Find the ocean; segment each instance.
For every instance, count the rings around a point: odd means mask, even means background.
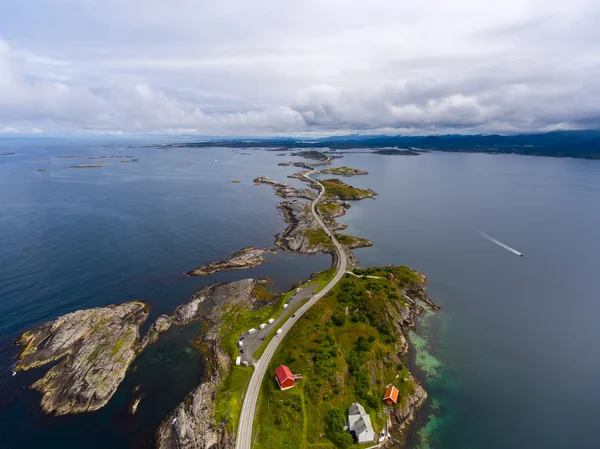
[[[600,279],[596,274],[600,261],[600,161],[506,155],[429,153],[418,156],[387,156],[350,152],[334,164],[366,169],[371,174],[347,180],[358,187],[371,187],[380,194],[373,200],[356,201],[341,222],[348,224],[348,233],[371,239],[375,246],[354,251],[362,267],[405,263],[429,276],[429,294],[443,309],[423,315],[412,341],[411,364],[430,395],[409,442],[411,448],[598,448],[600,430],[595,424],[600,415],[600,328],[596,323],[600,308]],[[200,327],[173,328],[139,357],[108,406],[96,412],[72,417],[49,417],[39,410],[39,394],[28,387],[46,368],[11,376],[17,351],[13,342],[24,330],[74,310],[140,299],[150,302],[153,317],[170,312],[204,284],[253,277],[272,276],[272,287],[279,292],[329,265],[330,257],[278,253],[254,269],[188,279],[184,273],[205,263],[222,259],[244,246],[269,247],[286,225],[276,206],[279,200],[268,186],[253,186],[252,179],[262,175],[300,185],[299,181],[285,178],[297,168],[276,166],[278,162],[302,160],[273,151],[212,148],[155,148],[174,140],[107,138],[99,139],[0,139],[0,151],[17,153],[0,157],[0,423],[4,447],[117,448],[151,448],[156,426],[202,379],[204,367],[201,354],[190,342]],[[126,411],[136,386],[145,394],[134,416]],[[525,254],[522,258],[482,237],[481,231]],[[107,155],[128,155],[140,161],[122,164],[118,159],[87,159]],[[69,169],[63,167],[106,161],[102,168]]]

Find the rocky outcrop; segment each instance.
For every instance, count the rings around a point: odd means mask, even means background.
[[[321,173],[330,174],[338,176],[344,176],[348,177],[358,175],[366,175],[369,173],[364,170],[346,167],[337,167],[335,168],[331,168],[320,170]]]
[[[228,355],[222,351],[220,343],[220,330],[224,311],[241,306],[251,306],[255,299],[253,293],[256,281],[249,279],[240,281],[210,286],[199,291],[194,295],[189,303],[177,308],[174,317],[174,323],[185,324],[195,320],[202,319],[205,325],[201,343],[206,349],[206,373],[204,381],[172,412],[163,420],[157,432],[157,448],[162,449],[184,448],[189,449],[226,449],[233,448],[235,436],[229,434],[215,422],[215,400],[217,392],[228,373],[232,362]],[[209,303],[211,307],[202,312],[204,303]]]
[[[362,238],[354,236],[343,234],[336,234],[336,237],[340,244],[344,246],[349,249],[363,248],[373,246],[373,242],[367,239]]]
[[[149,344],[155,343],[158,339],[160,335],[170,329],[172,322],[172,318],[166,315],[160,315],[156,320],[150,327],[147,333],[142,340],[139,346],[138,352],[140,352]]]
[[[42,393],[41,406],[45,412],[60,415],[79,413],[96,410],[104,406],[110,399],[123,379],[127,370],[137,353],[140,325],[148,318],[148,308],[143,302],[131,302],[117,305],[78,311],[60,317],[26,332],[18,339],[17,344],[25,347],[19,355],[16,372],[42,366],[51,362],[58,361],[43,377],[31,386]]]
[[[335,199],[343,201],[354,200],[360,200],[373,197],[378,194],[373,189],[360,189],[349,185],[336,178],[331,178],[333,179],[321,180],[321,182],[326,189],[326,197],[330,199]]]
[[[312,214],[310,208],[310,203],[304,201],[294,200],[296,201],[281,202],[279,206],[283,213],[286,221],[289,225],[284,232],[276,236],[276,244],[286,250],[298,252],[304,254],[310,254],[322,252],[330,253],[333,252],[332,244],[327,239],[326,235]],[[318,237],[322,234],[325,238],[315,239],[310,236]]]
[[[281,166],[289,166],[293,164],[290,162],[281,162],[276,165]]]
[[[316,199],[316,193],[308,189],[297,189],[290,185],[286,183],[275,181],[270,178],[266,176],[264,176],[254,179],[255,184],[259,185],[264,184],[270,185],[274,188],[277,195],[283,198],[304,198],[312,200]]]
[[[403,398],[401,403],[397,404],[389,413],[391,424],[390,433],[392,437],[384,445],[384,447],[399,447],[398,443],[403,446],[406,438],[403,432],[416,418],[419,410],[427,398],[427,393],[419,384],[415,383],[414,388],[414,393]],[[410,374],[409,375],[411,380],[414,380]]]
[[[264,262],[264,255],[267,253],[273,253],[276,251],[269,249],[259,249],[252,247],[247,247],[235,253],[229,258],[227,260],[215,262],[209,264],[198,268],[188,273],[189,276],[199,276],[208,275],[217,272],[224,271],[241,270],[258,266]]]

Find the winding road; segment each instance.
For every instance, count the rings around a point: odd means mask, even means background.
[[[314,174],[316,170],[304,173],[304,177],[308,180],[313,181],[321,187],[321,191],[311,205],[311,212],[319,224],[330,237],[338,255],[337,271],[334,277],[319,293],[315,295],[299,309],[296,312],[294,317],[290,317],[283,325],[281,335],[272,339],[261,358],[256,364],[246,391],[239,420],[236,443],[236,449],[251,449],[252,443],[252,429],[256,406],[261,385],[272,358],[279,345],[287,333],[294,325],[317,301],[328,293],[339,281],[346,272],[347,260],[343,247],[337,240],[334,234],[330,231],[316,211],[316,206],[321,199],[325,192],[325,187],[318,181],[311,179],[309,175]]]

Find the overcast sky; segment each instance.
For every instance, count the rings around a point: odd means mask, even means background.
[[[596,0],[506,0],[491,2],[479,0],[299,0],[4,0],[0,2],[0,133],[193,133],[205,135],[276,135],[366,133],[404,134],[517,132],[600,127],[600,6]]]

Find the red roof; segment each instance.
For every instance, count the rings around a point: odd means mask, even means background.
[[[293,374],[292,373],[288,367],[284,365],[280,365],[277,369],[276,367],[275,373],[280,385],[286,380],[289,379],[294,380]]]
[[[386,388],[383,400],[386,401],[391,401],[395,404],[397,403],[399,392],[394,386],[390,385]]]

